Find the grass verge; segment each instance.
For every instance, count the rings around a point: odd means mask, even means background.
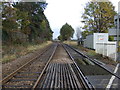
[[[41,44],[31,44],[27,43],[20,45],[14,45],[6,46],[2,46],[2,59],[0,59],[0,60],[2,63],[6,63],[16,59],[29,53],[31,53],[35,51],[45,47],[51,44],[53,42],[50,41],[46,41],[48,42],[45,42]]]

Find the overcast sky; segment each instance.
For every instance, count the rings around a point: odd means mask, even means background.
[[[62,26],[63,25],[67,22],[69,24],[74,28],[75,31],[77,27],[81,27],[82,25],[81,21],[80,23],[81,19],[81,16],[84,11],[85,4],[89,1],[91,0],[47,0],[45,1],[49,4],[48,5],[45,11],[46,12],[44,12],[50,24],[50,26],[53,32],[54,32],[53,35],[53,39],[57,38],[59,34],[60,29]],[[118,3],[120,0],[110,0],[113,4],[115,6],[115,10],[118,11]],[[74,39],[76,39],[76,35],[74,33]]]

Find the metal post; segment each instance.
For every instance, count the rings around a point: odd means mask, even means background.
[[[119,58],[118,59],[119,54],[119,28],[120,30],[119,23],[119,13],[117,16],[117,61]]]

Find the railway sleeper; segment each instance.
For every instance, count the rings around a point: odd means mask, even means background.
[[[32,78],[26,79],[18,79],[14,78],[16,79],[12,79],[9,81],[13,82],[26,81],[36,81],[37,79],[38,78],[34,79],[30,79]]]
[[[9,88],[31,88],[33,86],[29,85],[5,85],[2,87]]]
[[[17,73],[24,74],[40,74],[42,72],[26,72],[22,71]]]
[[[81,88],[80,85],[79,81],[78,81],[77,77],[74,72],[72,69],[71,71],[72,67],[68,64],[64,64],[50,63],[47,69],[46,68],[46,73],[43,78],[43,79],[40,84],[38,88],[40,87],[41,88],[70,88],[68,89],[73,88]]]
[[[40,75],[34,75],[26,76],[28,75],[24,76],[19,75],[18,77],[18,75],[13,77],[18,78],[35,78],[39,76]]]

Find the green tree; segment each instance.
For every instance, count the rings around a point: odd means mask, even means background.
[[[64,24],[60,30],[60,35],[63,41],[66,40],[68,40],[73,37],[74,31],[74,30],[71,25],[70,25],[66,23],[65,26]]]
[[[100,32],[101,33],[108,32],[108,29],[114,26],[114,17],[116,14],[115,10],[114,10],[115,8],[111,2],[110,1],[106,2],[99,2],[95,1],[97,2],[91,2],[87,3],[85,9],[84,7],[84,12],[82,16],[83,21],[82,22],[84,23],[83,30],[84,28],[87,32],[88,33]]]
[[[60,34],[58,37],[58,40],[62,40],[62,36]]]
[[[3,28],[2,30],[3,32],[2,36],[3,41],[7,41],[7,39],[11,42],[12,42],[17,38],[12,38],[13,36],[12,37],[13,32],[15,32],[14,34],[15,36],[15,33],[23,35],[27,36],[26,37],[26,41],[27,39],[30,43],[32,42],[48,40],[51,40],[52,38],[52,33],[53,33],[51,29],[48,21],[44,13],[44,9],[46,8],[47,4],[46,2],[19,2],[11,3],[7,2],[9,3],[2,3],[3,8],[2,13],[2,22],[3,20],[2,24]]]
[[[20,11],[25,12],[27,13],[27,17],[22,18],[21,16],[21,22],[22,26],[21,24],[21,30],[25,32],[24,33],[28,35],[29,42],[33,42],[32,41],[37,39],[39,35],[42,31],[42,29],[41,24],[44,19],[43,17],[44,13],[43,12],[45,8],[46,7],[46,3],[38,2],[17,2],[19,3],[14,3],[14,7],[15,7],[20,10]],[[45,5],[43,5],[44,3]]]
[[[15,8],[13,8],[11,3],[7,2],[3,3],[2,4],[2,35],[3,43],[5,41],[12,42],[13,41],[12,37],[12,33],[15,32],[17,32],[19,24],[15,21],[17,21],[17,13],[16,15],[17,9]]]

